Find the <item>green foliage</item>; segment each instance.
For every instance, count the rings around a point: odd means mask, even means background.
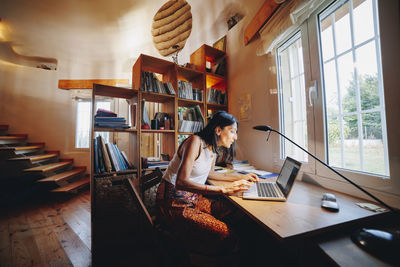
[[[380,105],[378,80],[376,75],[360,75],[358,79],[359,83],[360,90],[361,108],[363,110],[367,110],[379,107]],[[367,132],[366,138],[382,139],[382,130],[381,125],[380,112],[369,112],[362,115],[363,126],[363,130]],[[352,80],[347,90],[347,94],[345,96],[343,100],[343,110],[345,113],[357,111],[356,102],[356,81]],[[349,130],[348,138],[357,138],[359,134],[358,133],[357,116],[346,116],[344,119]]]

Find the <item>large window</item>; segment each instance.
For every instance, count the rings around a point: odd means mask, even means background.
[[[81,100],[77,102],[76,130],[75,141],[75,148],[89,148],[90,135],[91,115],[91,100]],[[110,110],[111,108],[111,101],[96,101],[96,110],[99,108]],[[109,132],[102,132],[97,135],[102,135],[105,140],[109,140]]]
[[[379,175],[388,176],[389,172],[386,130],[381,62],[377,8],[375,0],[354,0],[341,4],[337,4],[326,10],[319,15],[319,28],[324,86],[328,163],[333,166],[356,171],[360,171]]]
[[[385,3],[374,0],[324,0],[319,6],[299,28],[276,48],[280,117],[280,130],[287,136],[359,184],[378,190],[395,192],[388,183],[398,183],[387,179],[393,175],[389,170],[389,155],[394,159],[399,155],[389,144],[396,144],[396,134],[386,126],[395,123],[386,120],[386,116],[393,118],[392,114],[385,114],[385,94],[395,95],[393,61],[387,60],[383,63],[381,55],[381,36],[379,22],[383,21],[388,26],[386,19],[380,20],[378,14],[378,4],[388,12],[395,2]],[[325,178],[341,179],[326,168],[308,158],[307,169],[302,170]],[[281,157],[290,156],[307,163],[306,155],[281,139]],[[310,84],[316,84],[316,94],[312,94]],[[394,12],[390,21],[399,23]],[[386,45],[390,36],[386,35]],[[390,103],[394,103],[390,98],[386,98]],[[390,85],[384,88],[384,84]]]

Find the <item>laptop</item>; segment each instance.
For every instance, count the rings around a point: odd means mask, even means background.
[[[243,199],[267,200],[280,201],[286,201],[294,183],[294,181],[301,167],[301,163],[287,156],[286,158],[276,182],[261,182],[255,183],[251,186],[249,190],[243,192]]]

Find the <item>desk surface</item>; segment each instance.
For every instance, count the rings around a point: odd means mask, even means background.
[[[318,233],[337,228],[346,224],[352,223],[385,213],[379,213],[366,210],[357,206],[355,203],[362,202],[370,202],[365,200],[347,195],[337,192],[333,192],[336,196],[340,208],[340,212],[330,212],[320,207],[322,195],[324,193],[333,191],[314,185],[296,180],[291,192],[286,202],[263,201],[257,200],[245,200],[237,196],[230,196],[229,199],[251,217],[280,240],[286,240],[294,238],[310,236]],[[211,180],[212,184],[219,185],[223,184],[223,182]]]

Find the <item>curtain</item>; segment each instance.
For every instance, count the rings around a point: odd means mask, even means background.
[[[283,2],[278,9],[259,32],[261,39],[261,44],[257,48],[257,55],[263,55],[272,52],[276,45],[286,38],[312,14],[318,7],[323,1],[319,0],[285,0],[287,1],[280,1]]]

